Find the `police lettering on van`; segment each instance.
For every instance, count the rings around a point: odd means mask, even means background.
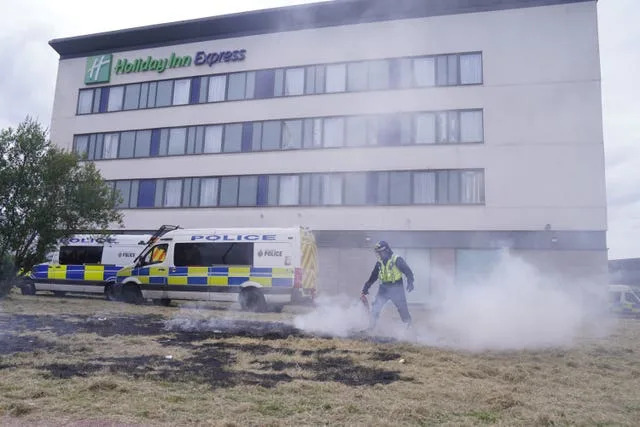
[[[217,235],[219,234],[214,234],[210,235],[192,235],[191,238],[192,241],[202,240],[213,241],[276,241],[276,235],[265,235],[249,234],[245,235],[239,234],[235,235],[231,234]]]

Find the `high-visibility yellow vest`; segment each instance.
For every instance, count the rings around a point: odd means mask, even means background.
[[[380,266],[379,271],[378,277],[381,282],[396,282],[402,279],[402,273],[396,265],[397,256],[395,254],[384,264],[381,259],[378,261]]]

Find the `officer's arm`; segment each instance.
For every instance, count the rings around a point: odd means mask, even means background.
[[[362,290],[362,293],[366,295],[367,294],[369,289],[373,284],[378,279],[379,269],[380,268],[379,263],[376,263],[374,269],[373,269],[369,278],[365,284]]]
[[[407,278],[409,284],[413,284],[414,280],[414,276],[410,268],[407,263],[406,263],[402,257],[398,257],[396,261],[396,264],[398,268]]]

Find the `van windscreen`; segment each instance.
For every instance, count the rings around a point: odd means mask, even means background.
[[[174,253],[174,266],[200,266],[223,265],[253,265],[253,243],[245,242],[239,243],[176,243]]]
[[[59,263],[63,265],[101,264],[103,248],[102,246],[62,246],[60,249]]]

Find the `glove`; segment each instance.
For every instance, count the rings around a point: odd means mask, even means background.
[[[410,281],[407,285],[407,292],[411,293],[414,289],[414,284],[411,282]]]
[[[368,291],[367,289],[363,289],[361,293],[362,296],[364,296],[368,295]]]

